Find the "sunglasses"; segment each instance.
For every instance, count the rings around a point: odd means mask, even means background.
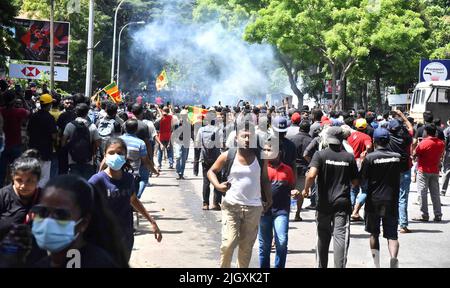
[[[71,220],[71,213],[67,209],[59,208],[51,208],[41,205],[34,205],[30,210],[30,212],[34,214],[34,217],[38,217],[43,219],[49,217],[50,217],[56,220],[66,221]]]

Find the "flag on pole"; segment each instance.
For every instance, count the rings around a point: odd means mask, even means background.
[[[208,111],[207,109],[203,109],[199,107],[191,106],[189,106],[188,109],[188,118],[191,123],[192,124],[193,124],[199,120],[203,119],[202,118],[202,116],[206,115]]]
[[[165,69],[164,69],[157,78],[156,81],[156,87],[157,91],[158,91],[162,90],[166,85],[167,87],[168,82],[167,75]]]
[[[115,84],[117,83],[113,82],[112,83],[105,87],[103,90],[105,92],[110,96],[115,103],[123,102],[122,101],[122,97],[117,85]]]

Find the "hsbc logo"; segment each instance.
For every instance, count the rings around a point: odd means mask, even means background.
[[[39,65],[27,64],[22,64],[10,63],[9,70],[9,78],[30,79],[44,79],[44,77],[49,77],[50,73],[50,66]],[[68,82],[68,77],[69,67],[64,67],[54,66],[54,76],[55,81],[61,81]]]
[[[23,75],[30,77],[34,77],[38,76],[41,72],[37,67],[29,66],[25,67],[20,71],[24,74]]]

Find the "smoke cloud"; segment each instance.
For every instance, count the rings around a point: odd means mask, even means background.
[[[219,19],[213,17],[204,22],[185,21],[186,13],[193,13],[179,8],[183,1],[177,0],[168,0],[164,5],[161,16],[133,34],[132,53],[140,54],[145,53],[155,62],[162,63],[168,74],[169,88],[177,95],[175,100],[179,102],[195,103],[190,92],[197,91],[201,98],[201,103],[208,105],[216,105],[220,100],[223,105],[227,104],[231,105],[235,104],[241,99],[248,100],[254,103],[263,103],[270,88],[271,81],[270,75],[277,66],[274,57],[273,49],[269,45],[249,44],[242,39],[245,24],[236,29],[230,30],[220,23]],[[154,67],[152,71],[155,77],[162,71],[156,71]],[[155,67],[154,63],[147,63]],[[181,91],[190,91],[185,94]]]

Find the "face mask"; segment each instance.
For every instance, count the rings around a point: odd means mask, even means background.
[[[126,160],[125,156],[117,154],[112,154],[114,155],[107,155],[106,159],[106,163],[108,167],[109,167],[113,170],[117,171],[121,169],[126,162]]]
[[[39,247],[43,249],[47,250],[53,253],[59,252],[66,248],[77,238],[79,234],[75,235],[75,226],[81,222],[81,218],[78,222],[72,221],[58,221],[52,218],[48,217],[43,219],[41,218],[36,218],[33,222],[32,229],[32,233],[34,236]]]

